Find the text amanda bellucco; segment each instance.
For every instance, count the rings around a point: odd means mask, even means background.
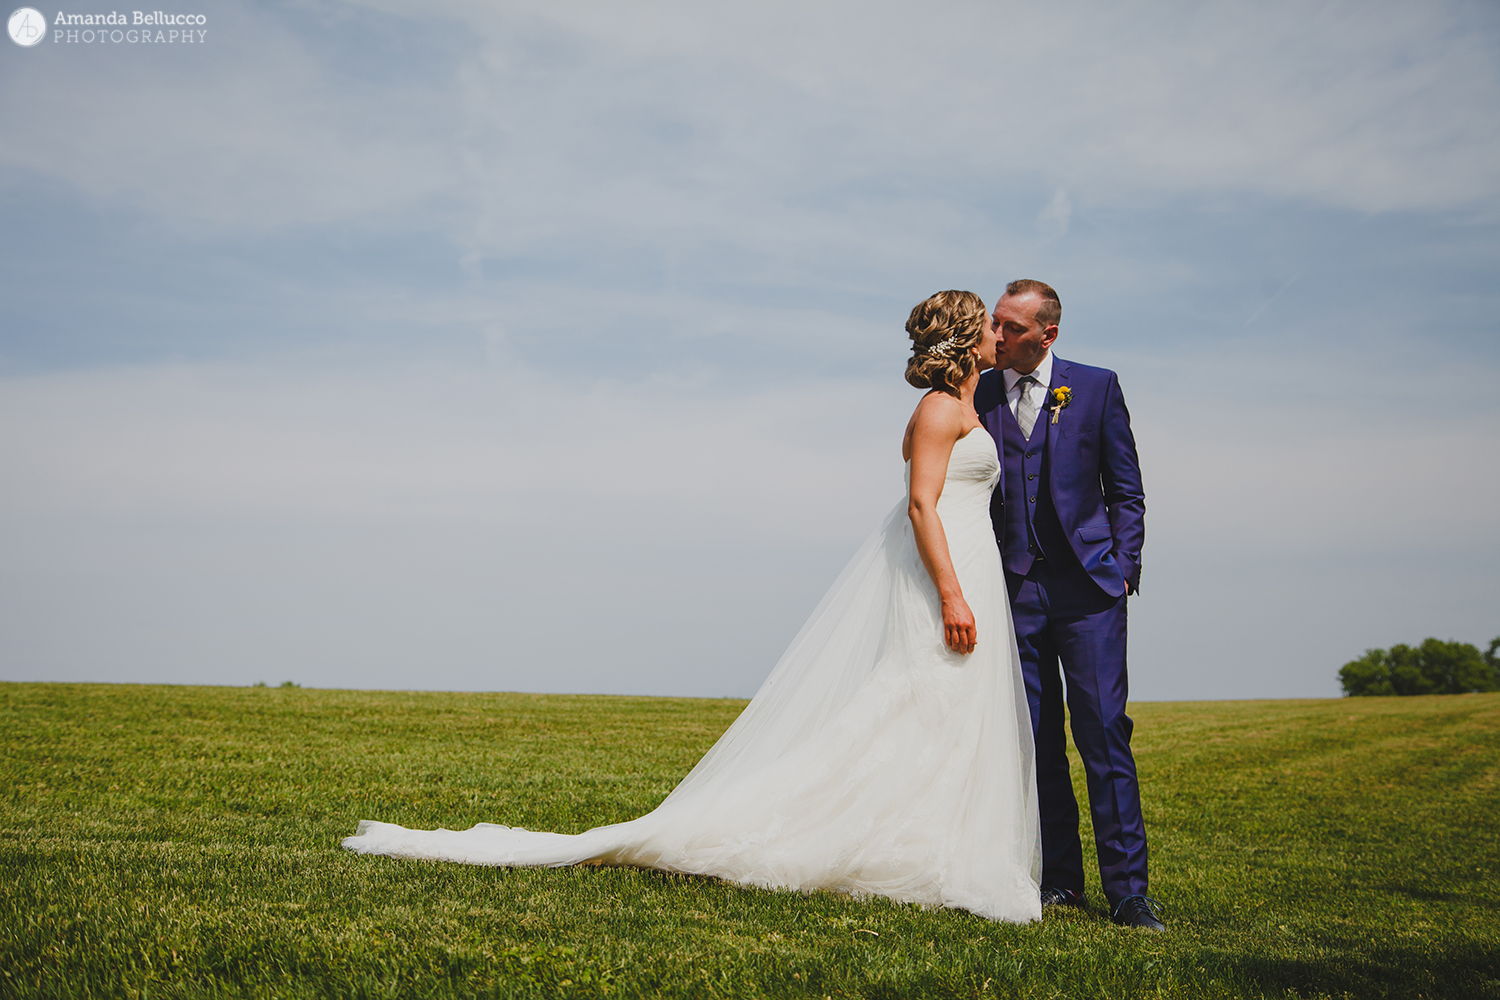
[[[59,10],[52,24],[53,43],[63,43],[192,44],[206,42],[207,29],[199,26],[206,25],[206,14],[170,14],[159,11],[99,14],[65,14]]]

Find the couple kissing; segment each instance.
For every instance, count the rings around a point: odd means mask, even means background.
[[[736,721],[654,811],[631,821],[564,835],[484,823],[467,830],[416,830],[366,819],[342,845],[362,853],[502,866],[625,865],[714,876],[745,885],[811,891],[822,889],[965,909],[994,920],[1033,922],[1046,907],[1084,907],[1084,861],[1063,729],[1066,719],[1083,762],[1102,884],[1112,920],[1125,926],[1164,930],[1147,888],[1147,848],[1126,706],[1126,601],[1139,587],[1145,501],[1129,418],[1115,373],[1053,356],[1062,311],[1058,294],[1042,281],[1022,280],[1009,283],[991,313],[973,292],[938,292],[913,308],[905,328],[913,344],[906,381],[926,390],[902,437],[908,491],[853,557]]]

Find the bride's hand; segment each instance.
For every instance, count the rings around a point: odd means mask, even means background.
[[[977,635],[975,622],[972,612],[967,603],[961,596],[943,601],[942,606],[945,645],[958,653],[967,654],[973,651],[977,642]]]

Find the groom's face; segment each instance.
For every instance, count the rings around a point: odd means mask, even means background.
[[[1041,297],[1034,291],[1015,296],[1003,295],[996,303],[991,322],[996,335],[998,359],[997,368],[1011,368],[1023,374],[1030,373],[1039,365],[1057,336],[1058,328],[1055,324],[1044,326],[1034,318],[1042,302]]]

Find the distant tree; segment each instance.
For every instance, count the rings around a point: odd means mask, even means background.
[[[1375,696],[1394,695],[1396,692],[1391,682],[1387,650],[1369,648],[1360,659],[1345,664],[1339,671],[1339,677],[1345,696]],[[1407,647],[1396,647],[1403,650]]]
[[[1428,638],[1415,648],[1400,643],[1389,650],[1370,649],[1359,659],[1345,664],[1338,673],[1346,696],[1449,694],[1500,690],[1500,637],[1496,637],[1483,654],[1472,644]]]

